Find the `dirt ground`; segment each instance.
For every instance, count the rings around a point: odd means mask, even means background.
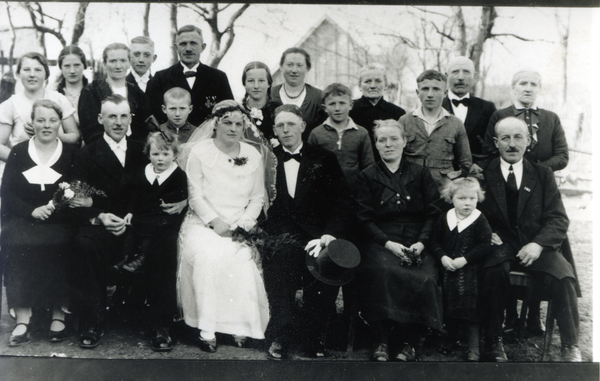
[[[37,314],[37,319],[33,321],[32,341],[20,347],[12,348],[8,347],[9,336],[14,326],[14,320],[9,316],[4,295],[0,323],[0,355],[13,356],[32,356],[115,359],[143,359],[266,360],[265,349],[267,344],[263,341],[249,341],[249,348],[241,349],[234,347],[231,338],[219,335],[219,346],[216,353],[208,354],[198,349],[191,338],[193,334],[190,330],[182,329],[179,335],[179,339],[174,349],[167,353],[157,353],[152,351],[139,321],[134,320],[124,321],[113,316],[110,326],[98,347],[92,350],[83,350],[78,347],[75,332],[71,329],[67,340],[61,343],[52,344],[47,341],[50,316],[43,311]],[[580,346],[584,361],[592,361],[593,356],[592,339],[592,280],[593,276],[592,259],[593,250],[592,227],[592,197],[591,193],[577,194],[563,193],[563,199],[571,221],[569,235],[575,259],[583,296],[579,301],[580,321]],[[359,322],[356,332],[355,348],[353,352],[346,352],[347,319],[343,314],[339,314],[331,321],[331,327],[326,344],[328,348],[328,360],[364,361],[369,359],[371,352],[368,336],[368,328]],[[520,338],[508,334],[505,338],[505,348],[510,361],[541,362],[541,350],[543,343],[543,337]],[[464,357],[463,347],[448,356],[437,353],[439,338],[431,336],[421,342],[418,351],[419,361],[462,361]],[[560,340],[557,328],[555,326],[551,351],[552,361],[560,361]],[[322,361],[309,359],[299,351],[291,354],[293,360]],[[546,305],[544,301],[542,315],[544,318]],[[138,316],[142,321],[144,316]]]

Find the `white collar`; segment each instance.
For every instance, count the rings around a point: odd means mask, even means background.
[[[509,167],[512,165],[513,169],[513,171],[521,170],[523,166],[523,158],[518,162],[517,163],[511,164],[507,162],[501,157],[500,158],[500,163],[501,167],[507,171],[509,171]]]
[[[201,62],[196,63],[192,68],[188,68],[184,63],[180,61],[180,63],[183,68],[184,74],[187,71],[193,71],[197,72],[197,68],[199,67],[200,63]]]
[[[146,83],[149,81],[150,77],[150,70],[147,70],[142,76],[138,75],[136,71],[135,70],[131,70],[131,72],[136,82],[140,82]]]
[[[109,146],[113,151],[118,148],[119,148],[124,151],[128,150],[127,149],[127,142],[126,137],[124,137],[118,142],[114,141],[106,132],[103,135],[104,140],[106,141]]]
[[[22,173],[30,184],[40,184],[43,192],[45,189],[44,184],[54,184],[62,175],[51,168],[59,159],[62,153],[63,147],[62,142],[58,140],[57,146],[54,152],[47,162],[43,164],[41,162],[34,142],[35,136],[28,141],[28,153],[32,160],[37,165]]]
[[[286,148],[282,145],[283,150],[289,152],[291,154],[295,154],[300,153],[301,150],[303,146],[303,141],[297,148],[294,152],[292,152]]]
[[[422,108],[424,106],[422,106],[418,107],[413,111],[413,115],[418,117],[426,121],[425,117],[423,113]],[[436,123],[443,118],[450,115],[450,114],[447,110],[442,107],[440,107],[440,113],[436,119]]]
[[[146,177],[150,184],[152,184],[156,178],[159,184],[160,185],[169,178],[172,173],[177,169],[178,166],[174,161],[171,166],[167,169],[161,173],[156,173],[151,163],[147,164],[145,168],[145,173]]]
[[[348,117],[348,122],[347,127],[340,131],[342,131],[353,129],[358,130],[358,129],[352,118]],[[329,127],[337,131],[338,131],[338,129],[334,127],[330,117],[328,117],[323,123],[324,125]]]
[[[534,102],[533,106],[529,107],[528,108],[523,105],[520,101],[516,100],[515,99],[514,106],[517,110],[528,109],[537,110],[537,107]]]
[[[446,218],[449,229],[452,230],[456,227],[459,233],[461,232],[473,223],[482,213],[476,208],[469,216],[462,220],[458,219],[455,208],[453,208],[447,212]]]
[[[451,91],[448,91],[448,97],[450,100],[455,99],[460,100],[470,98],[470,93],[468,93],[462,97],[460,97],[455,94]]]

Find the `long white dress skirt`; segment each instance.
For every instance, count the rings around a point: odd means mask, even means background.
[[[178,279],[178,292],[186,324],[210,332],[218,332],[263,339],[269,319],[269,307],[263,281],[255,263],[251,257],[251,249],[247,246],[218,235],[211,229],[206,227],[193,215],[188,215],[182,226],[179,239],[180,261]],[[197,220],[196,224],[189,220]]]

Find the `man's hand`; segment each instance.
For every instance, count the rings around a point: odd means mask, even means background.
[[[336,238],[330,235],[326,234],[325,234],[321,236],[320,240],[320,244],[322,248],[324,248],[328,246],[333,240],[336,240]]]
[[[86,207],[91,207],[93,204],[93,199],[90,197],[74,197],[69,203],[69,208]]]
[[[126,228],[125,220],[111,213],[101,213],[98,217],[98,219],[103,226],[104,226],[106,230],[112,233],[113,235],[118,236],[122,235],[125,232]]]
[[[188,203],[187,199],[183,200],[184,201],[173,203],[165,203],[161,199],[161,206],[164,212],[171,215],[176,214],[180,214],[184,209],[187,205]]]
[[[45,205],[35,208],[31,214],[33,218],[44,221],[44,220],[48,219],[53,212],[55,208],[49,205]]]
[[[123,219],[124,220],[126,225],[131,225],[131,223],[133,215],[132,213],[128,213]]]
[[[209,226],[218,234],[223,237],[231,237],[232,235],[231,226],[218,217],[209,222]]]
[[[458,257],[453,260],[453,264],[455,269],[458,270],[462,268],[467,264],[467,260],[463,257]]]
[[[492,245],[502,245],[503,243],[498,234],[494,233],[492,233],[492,237],[491,242]]]
[[[536,260],[540,257],[542,250],[543,252],[543,247],[535,242],[531,242],[523,247],[517,254],[517,258],[521,259],[520,264],[528,267]]]
[[[444,268],[449,271],[454,271],[457,269],[455,269],[453,260],[449,257],[445,255],[441,258],[441,262]]]

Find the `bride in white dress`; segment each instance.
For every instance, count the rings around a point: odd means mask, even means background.
[[[265,179],[265,168],[261,154],[255,147],[242,141],[247,129],[253,128],[246,114],[235,101],[225,101],[216,105],[213,111],[213,118],[201,126],[188,149],[185,167],[189,186],[189,210],[181,228],[179,242],[179,263],[177,285],[180,304],[186,324],[200,330],[199,348],[208,352],[216,352],[216,332],[232,334],[238,346],[243,348],[246,336],[262,340],[269,320],[269,308],[262,278],[247,245],[232,240],[232,232],[237,226],[249,231],[254,226],[266,200]]]

